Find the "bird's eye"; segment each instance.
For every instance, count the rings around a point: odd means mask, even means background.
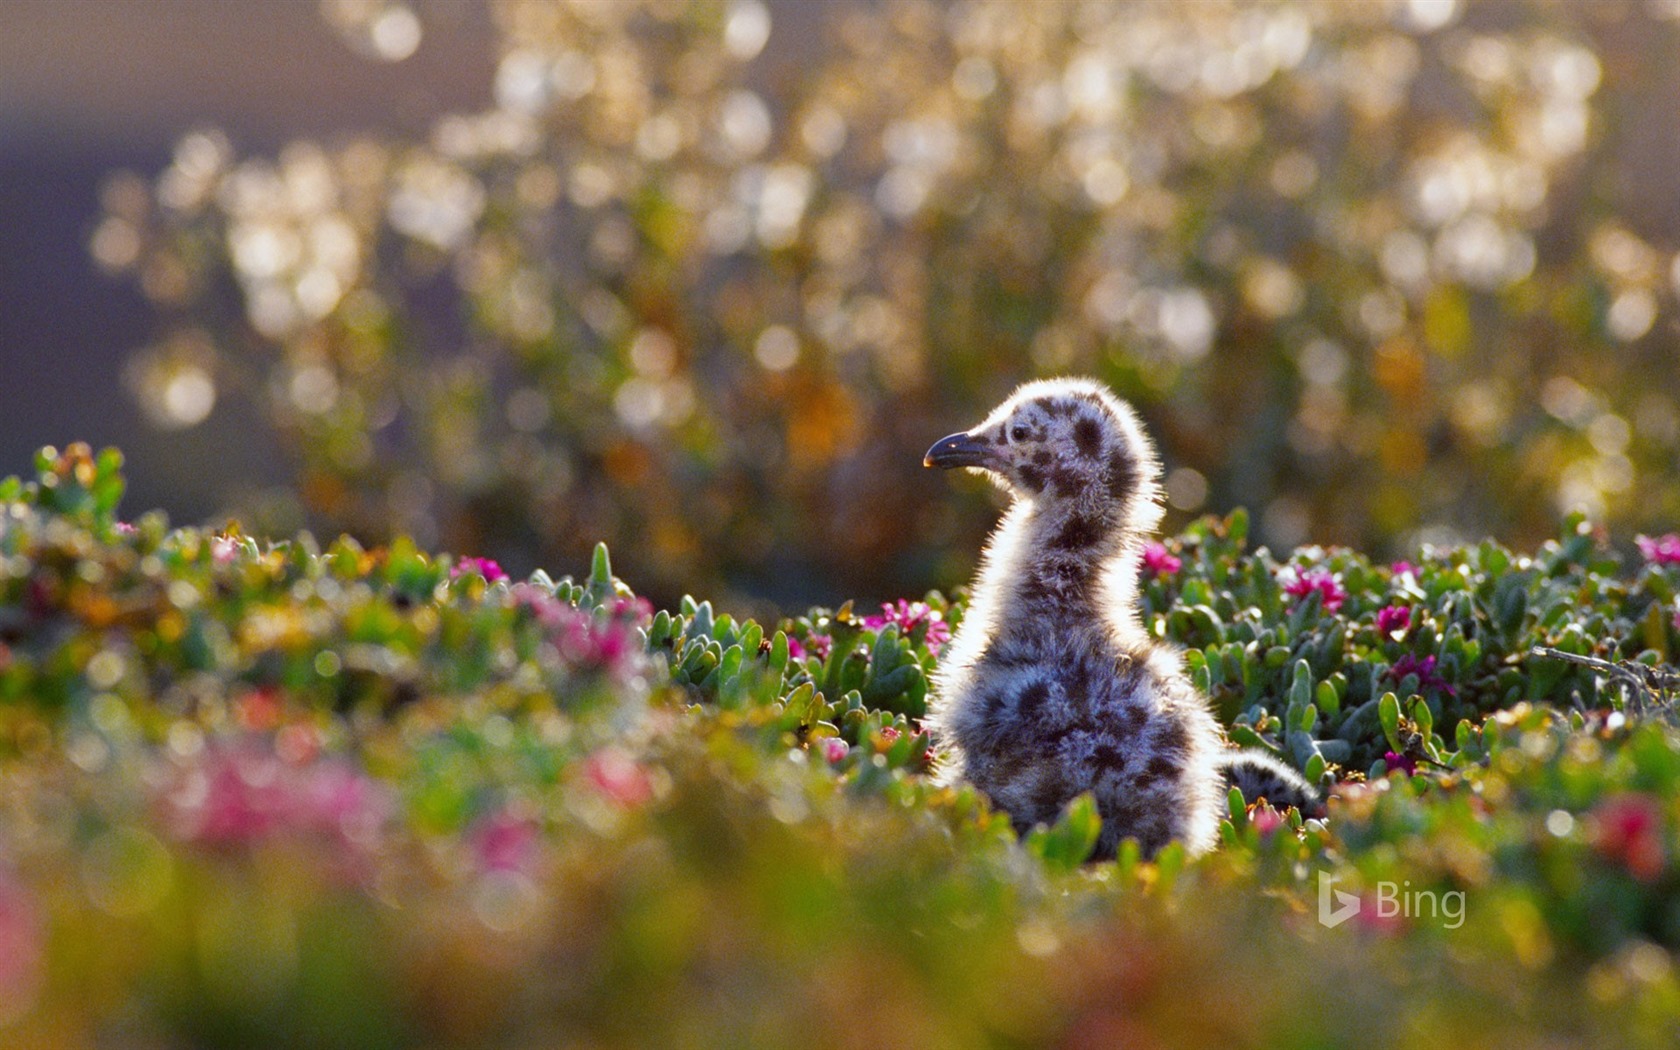
[[[1021,425],[1016,425],[1010,432],[1010,437],[1012,441],[1019,442],[1025,442],[1029,437],[1027,428]]]

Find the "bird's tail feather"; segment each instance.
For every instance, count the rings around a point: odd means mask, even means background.
[[[1320,793],[1296,770],[1266,753],[1255,750],[1230,751],[1217,760],[1227,783],[1240,789],[1246,801],[1252,804],[1263,798],[1275,808],[1280,810],[1293,806],[1305,817],[1324,816],[1324,804]]]

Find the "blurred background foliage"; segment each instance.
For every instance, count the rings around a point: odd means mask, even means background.
[[[1018,382],[1042,374],[1094,373],[1138,404],[1163,447],[1173,528],[1201,510],[1255,507],[1261,540],[1283,547],[1310,540],[1400,554],[1417,542],[1487,536],[1533,546],[1575,507],[1625,533],[1661,530],[1680,513],[1677,292],[1680,6],[1671,0],[1566,3],[895,3],[826,5],[809,62],[777,64],[770,30],[787,5],[754,1],[566,3],[503,0],[490,5],[499,55],[492,108],[439,116],[425,139],[385,134],[293,143],[272,156],[247,157],[213,129],[187,135],[161,174],[112,178],[90,246],[101,266],[135,280],[160,315],[156,340],[132,358],[127,380],[160,427],[193,426],[230,390],[256,399],[291,460],[297,485],[243,508],[255,528],[315,527],[491,555],[515,569],[579,563],[596,539],[611,541],[627,574],[663,603],[685,590],[791,606],[836,595],[893,596],[962,580],[990,521],[977,481],[957,500],[919,465],[931,439],[975,421]],[[376,59],[403,60],[425,35],[430,8],[380,0],[325,0],[322,14],[352,47]]]

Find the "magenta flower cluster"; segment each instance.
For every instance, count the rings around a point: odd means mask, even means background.
[[[862,617],[859,623],[866,629],[878,632],[890,625],[898,628],[901,636],[908,637],[913,631],[925,627],[924,642],[929,652],[937,656],[952,634],[942,612],[934,609],[925,602],[900,599],[895,602],[882,604],[880,613]],[[833,639],[829,635],[810,631],[803,641],[790,634],[788,640],[790,657],[801,660],[814,654],[818,659],[826,661],[832,651]]]
[[[214,563],[219,565],[228,564],[234,561],[242,551],[242,545],[238,539],[224,535],[213,536],[211,543],[212,557]]]
[[[850,749],[846,741],[838,737],[823,737],[818,742],[818,746],[823,757],[830,764],[837,764],[845,759],[849,753]]]
[[[45,976],[46,927],[39,906],[25,887],[4,870],[0,868],[0,1026],[24,1012],[38,995]]]
[[[651,606],[641,598],[615,598],[605,609],[605,617],[563,601],[546,589],[527,583],[513,585],[512,594],[515,607],[527,610],[547,632],[551,641],[569,666],[587,670],[603,670],[619,681],[629,680],[642,670],[644,655],[642,640],[636,629],[651,618]]]
[[[1316,592],[1321,596],[1323,611],[1332,614],[1338,611],[1347,598],[1347,593],[1337,578],[1330,571],[1320,568],[1315,568],[1299,573],[1285,584],[1285,592],[1298,600],[1304,600]]]
[[[1641,792],[1614,795],[1602,801],[1591,810],[1589,825],[1593,845],[1602,856],[1625,867],[1637,879],[1646,883],[1657,882],[1667,865],[1662,802],[1649,794]]]
[[[541,829],[534,819],[505,808],[487,817],[477,825],[470,837],[471,847],[481,869],[490,872],[526,872],[533,868],[541,846]]]
[[[342,761],[323,759],[289,763],[264,744],[253,741],[210,745],[171,779],[160,799],[165,825],[178,840],[213,848],[249,847],[277,837],[328,839],[350,847],[370,848],[394,811],[393,803],[384,787]]]
[[[925,643],[930,653],[936,655],[951,636],[949,626],[944,621],[942,613],[933,609],[925,602],[909,602],[900,598],[896,603],[883,603],[881,615],[866,616],[862,620],[863,625],[870,630],[879,631],[889,625],[898,626],[901,635],[907,636],[918,627],[926,626]]]
[[[1418,765],[1417,760],[1409,756],[1389,750],[1384,753],[1384,761],[1388,770],[1393,771],[1397,770],[1402,771],[1409,776],[1417,772]]]
[[[613,746],[608,746],[588,756],[582,763],[583,782],[606,801],[619,808],[630,809],[640,807],[652,798],[654,791],[653,784],[647,772],[626,750]]]
[[[1637,536],[1635,542],[1643,557],[1649,562],[1660,565],[1673,564],[1680,564],[1680,534],[1669,533],[1661,537]]]
[[[1402,681],[1409,675],[1417,675],[1419,682],[1419,689],[1435,689],[1450,695],[1456,695],[1456,688],[1436,672],[1437,660],[1436,656],[1427,656],[1420,658],[1408,653],[1401,656],[1389,669],[1387,673],[1396,683]]]
[[[1379,634],[1390,637],[1405,632],[1411,625],[1411,610],[1408,606],[1390,605],[1378,611],[1376,618],[1376,627]]]
[[[451,579],[455,579],[467,573],[476,573],[490,583],[500,582],[509,579],[508,575],[494,559],[481,557],[465,557],[456,562],[450,573]]]
[[[1170,552],[1164,544],[1152,541],[1145,544],[1142,554],[1142,564],[1145,571],[1154,576],[1174,575],[1182,569],[1182,560]]]
[[[803,643],[797,638],[790,635],[788,639],[790,658],[802,660],[811,655],[815,655],[818,659],[826,661],[832,649],[832,638],[827,635],[812,632]]]

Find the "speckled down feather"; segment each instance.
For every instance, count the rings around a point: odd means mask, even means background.
[[[943,655],[928,721],[942,754],[941,777],[972,782],[1022,830],[1054,820],[1068,801],[1091,790],[1104,823],[1095,856],[1112,856],[1122,838],[1135,838],[1148,856],[1173,839],[1197,853],[1213,846],[1228,784],[1266,790],[1274,804],[1316,801],[1310,787],[1287,767],[1229,750],[1203,696],[1183,676],[1178,651],[1150,640],[1138,621],[1136,592],[1141,544],[1160,522],[1158,459],[1133,410],[1096,382],[1067,379],[1033,382],[1021,388],[977,428],[943,439],[928,451],[927,465],[985,470],[1016,499],[987,544],[965,618]]]

